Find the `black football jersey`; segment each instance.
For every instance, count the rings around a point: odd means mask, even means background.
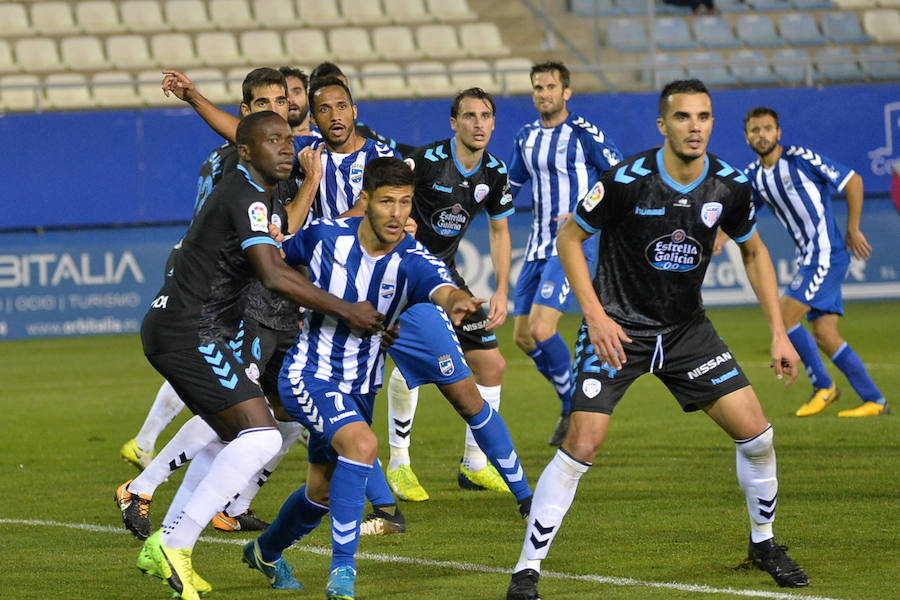
[[[514,212],[506,167],[502,161],[485,151],[480,164],[470,172],[465,172],[455,156],[455,139],[450,138],[416,149],[405,159],[415,171],[416,185],[411,215],[419,226],[415,238],[450,267],[454,267],[454,258],[460,241],[475,216],[484,208],[490,217],[496,219],[509,216]]]
[[[738,242],[748,239],[755,229],[755,217],[748,180],[743,174],[712,154],[706,154],[706,169],[700,178],[686,186],[678,184],[664,170],[661,147],[635,155],[606,172],[575,209],[575,220],[584,230],[593,233],[600,232],[598,265],[594,287],[606,313],[630,335],[654,335],[670,331],[703,311],[701,289],[718,227]]]
[[[267,231],[270,223],[281,226],[286,216],[283,206],[268,197],[240,164],[234,171],[225,175],[203,202],[172,258],[172,268],[144,320],[141,333],[145,354],[167,352],[230,339],[235,335],[244,310],[243,298],[249,283],[255,276],[244,250],[250,246],[262,243],[275,244]]]

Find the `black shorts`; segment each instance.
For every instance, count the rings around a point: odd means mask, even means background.
[[[247,365],[253,364],[257,365],[255,371],[251,366],[251,373],[258,382],[268,398],[271,394],[278,395],[278,377],[286,354],[296,341],[298,330],[286,331],[271,328],[251,318],[244,316],[242,330],[238,335],[243,337],[246,341],[241,345],[240,356]]]
[[[630,336],[632,343],[622,343],[628,362],[618,371],[598,359],[588,338],[586,324],[581,325],[575,351],[574,375],[575,381],[572,397],[572,410],[611,414],[629,386],[641,375],[651,372],[661,380],[678,401],[685,412],[696,411],[704,405],[725,395],[749,385],[747,378],[729,349],[716,332],[712,323],[702,315],[671,332],[653,337]]]
[[[193,413],[202,416],[213,415],[247,400],[264,396],[261,388],[251,376],[252,370],[232,348],[228,343],[217,342],[195,348],[191,348],[146,355],[153,366],[173,387],[178,395]]]
[[[485,328],[488,321],[488,313],[480,306],[475,312],[466,316],[459,326],[455,326],[455,332],[464,352],[472,350],[494,349],[498,347],[497,338],[493,331]],[[471,292],[463,279],[453,268],[451,272],[454,282],[462,289],[471,295]]]

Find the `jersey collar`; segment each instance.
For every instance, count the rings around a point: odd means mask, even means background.
[[[244,173],[246,180],[259,191],[264,193],[266,191],[254,181],[252,177],[246,169],[243,164],[238,164],[236,168]]]
[[[694,181],[686,185],[680,184],[670,177],[665,170],[663,158],[663,147],[660,147],[656,155],[656,159],[659,172],[664,182],[670,187],[679,193],[686,194],[698,187],[702,181],[706,178],[709,170],[709,158],[708,154],[704,154],[704,169],[701,175]]]
[[[483,158],[482,154],[482,159],[478,163],[471,171],[467,172],[465,170],[457,158],[455,150],[455,136],[450,139],[450,145],[451,153],[455,165],[460,174],[464,177],[470,177],[476,173],[480,169]]]

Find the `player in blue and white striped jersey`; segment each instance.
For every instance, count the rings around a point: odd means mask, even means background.
[[[314,529],[326,513],[331,512],[332,562],[326,592],[327,597],[352,598],[356,572],[354,556],[357,548],[367,480],[376,460],[377,440],[370,426],[375,395],[383,380],[384,352],[380,346],[380,335],[368,336],[354,329],[346,322],[312,310],[305,319],[296,344],[284,362],[278,386],[286,411],[310,429],[308,483],[288,498],[275,521],[262,536],[245,547],[245,561],[264,572],[279,563],[282,551]],[[390,328],[405,309],[417,303],[432,302],[441,306],[456,324],[487,300],[473,298],[454,284],[448,268],[403,230],[411,209],[415,179],[412,170],[397,158],[378,158],[368,162],[360,202],[364,209],[364,217],[316,220],[284,244],[285,259],[290,265],[307,265],[313,284],[340,297],[369,300],[384,317],[382,324]],[[494,436],[493,446],[512,457],[515,453],[508,435],[499,442],[498,429],[505,429],[502,418],[475,393],[459,411],[473,427]]]
[[[571,289],[560,264],[556,248],[557,232],[578,201],[593,187],[603,173],[621,160],[622,155],[611,138],[593,124],[567,110],[566,103],[572,94],[569,84],[569,71],[562,63],[549,62],[532,66],[533,101],[541,118],[524,126],[517,134],[509,169],[510,186],[514,195],[531,179],[533,221],[526,251],[525,262],[517,280],[514,296],[514,336],[516,344],[533,359],[539,372],[553,384],[561,402],[561,417],[550,440],[552,446],[561,444],[567,430],[571,391],[571,358],[568,347],[557,331],[559,320],[572,301]],[[585,242],[585,253],[592,265],[596,262],[596,238]]]
[[[872,248],[859,228],[863,202],[863,179],[851,169],[805,147],[791,146],[786,149],[779,143],[782,135],[777,113],[772,108],[759,107],[749,110],[744,120],[746,140],[759,158],[745,170],[753,186],[755,204],[769,206],[794,240],[799,271],[781,299],[781,307],[786,329],[805,366],[814,388],[810,400],[798,409],[797,416],[810,416],[820,412],[838,397],[839,391],[829,375],[819,352],[820,347],[844,374],[863,402],[859,407],[838,412],[840,417],[859,417],[886,414],[890,411],[884,397],[869,375],[861,359],[840,335],[838,321],[843,312],[841,288],[850,260],[848,249],[859,259],[868,259]],[[846,193],[848,211],[846,243],[833,214],[830,190]],[[800,324],[804,314],[812,327],[812,335]]]

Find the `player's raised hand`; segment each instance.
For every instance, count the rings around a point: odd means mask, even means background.
[[[788,377],[785,387],[790,386],[796,378],[798,373],[798,365],[800,358],[787,336],[783,337],[777,337],[773,339],[771,349],[772,361],[769,366],[774,369],[777,379],[783,379],[785,375]]]
[[[195,90],[194,84],[187,76],[180,72],[172,69],[166,69],[162,71],[164,77],[162,83],[162,89],[166,97],[169,97],[173,94],[182,101],[186,101],[187,95]]]
[[[311,178],[315,180],[321,180],[322,174],[321,156],[323,145],[314,150],[308,146],[303,148],[298,152],[297,157],[300,166],[304,173],[306,178]]]
[[[342,316],[348,323],[352,329],[363,332],[365,336],[382,331],[383,327],[382,323],[385,317],[374,308],[372,304],[367,301],[348,303],[343,315]]]
[[[872,249],[865,236],[859,229],[854,230],[848,230],[846,237],[846,245],[856,258],[861,260],[868,259]]]
[[[606,362],[615,369],[621,369],[627,358],[621,342],[632,342],[620,325],[604,314],[587,322],[589,338],[594,348],[595,353],[599,359]]]

